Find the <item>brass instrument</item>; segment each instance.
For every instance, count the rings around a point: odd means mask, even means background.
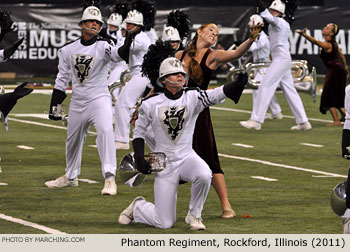
[[[131,187],[135,187],[141,184],[144,180],[146,176],[136,169],[136,166],[133,152],[126,154],[121,161],[119,167],[119,175],[123,183]],[[165,169],[166,165],[167,159],[165,154],[161,152],[152,152],[144,156],[146,161],[148,162],[151,167],[151,173],[161,172]]]
[[[346,181],[344,182],[339,184],[335,186],[333,190],[332,190],[330,203],[333,210],[337,215],[342,216],[346,210],[346,187],[348,182]]]
[[[317,84],[316,69],[317,68],[313,67],[311,73],[309,73],[306,60],[293,60],[291,65],[291,70],[295,87],[297,91],[306,93],[312,96],[314,104],[316,101],[316,88]],[[238,73],[245,72],[248,74],[248,84],[247,86],[253,89],[257,89],[260,84],[260,81],[254,81],[257,72],[263,76],[266,72],[266,70],[272,63],[262,63],[247,63],[246,65],[236,68],[235,66],[231,67],[226,77],[229,82],[233,81]]]
[[[120,80],[112,83],[108,85],[108,88],[110,93],[112,97],[112,104],[114,107],[116,100],[117,102],[117,98],[114,94],[115,89],[120,88],[119,93],[120,94],[122,87],[124,87],[129,80],[131,79],[130,70],[127,69],[123,71],[120,76]]]

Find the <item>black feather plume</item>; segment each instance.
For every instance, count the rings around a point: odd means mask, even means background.
[[[12,27],[13,21],[10,15],[10,12],[3,10],[0,9],[0,35],[1,33],[0,41],[0,43],[3,37],[4,37],[5,33],[12,31]]]
[[[190,28],[190,21],[188,15],[184,12],[180,10],[174,10],[168,14],[167,26],[171,26],[177,29],[179,33],[181,40],[188,36]]]
[[[156,11],[155,5],[154,1],[140,0],[136,0],[132,5],[132,10],[137,10],[137,11],[142,13],[143,14],[144,28],[145,31],[149,31],[150,29],[154,27]]]
[[[101,5],[101,0],[84,0],[82,4],[82,10],[84,11],[87,7],[94,6],[100,9]]]
[[[284,4],[285,2],[285,19],[290,23],[294,21],[294,13],[297,8],[299,4],[299,0],[281,0]]]
[[[169,57],[174,57],[175,55],[175,51],[172,47],[169,41],[167,41],[163,42],[162,40],[158,39],[155,44],[153,44],[149,47],[147,52],[144,56],[143,61],[141,68],[142,75],[147,77],[150,81],[153,86],[156,87],[156,80],[158,79],[159,75],[159,69],[162,62],[164,60]]]
[[[125,1],[116,1],[116,2],[113,12],[116,13],[120,14],[123,18],[124,20],[127,16],[127,15],[130,10],[127,2]]]

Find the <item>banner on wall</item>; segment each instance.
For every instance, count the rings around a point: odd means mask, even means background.
[[[0,47],[3,48],[13,43],[18,39],[23,37],[26,39],[10,60],[0,65],[0,72],[14,72],[18,75],[29,76],[53,77],[57,74],[58,56],[58,49],[70,41],[78,40],[81,35],[80,27],[78,25],[81,15],[81,7],[74,7],[51,4],[47,5],[41,4],[18,4],[4,5],[0,4],[0,8],[10,11],[14,22],[14,31],[6,35]],[[346,8],[336,7],[329,8],[323,7],[301,7],[296,11],[295,22],[291,25],[292,30],[289,37],[291,54],[293,59],[307,59],[310,67],[315,66],[319,74],[325,73],[325,67],[319,56],[319,48],[295,33],[293,29],[302,29],[306,26],[310,34],[318,39],[322,39],[322,28],[328,23],[337,23],[340,28],[337,41],[348,62],[350,62],[350,19]],[[192,31],[201,24],[213,22],[219,26],[220,30],[219,40],[227,50],[234,43],[238,45],[248,37],[249,33],[247,25],[249,16],[254,14],[254,6],[234,6],[204,7],[190,6],[182,9],[188,13],[193,27]],[[171,9],[157,10],[155,30],[159,36],[167,19],[167,15]],[[105,21],[108,17],[108,11],[106,6],[102,11]]]

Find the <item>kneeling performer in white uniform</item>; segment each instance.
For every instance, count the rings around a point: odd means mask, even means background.
[[[155,174],[154,189],[154,195],[155,203],[148,202],[141,196],[137,197],[120,215],[118,222],[122,224],[130,224],[133,220],[138,223],[144,223],[159,228],[170,228],[174,225],[176,218],[176,211],[177,191],[180,180],[192,182],[189,212],[185,219],[191,230],[204,230],[205,226],[202,222],[201,214],[211,183],[212,173],[205,161],[200,158],[192,148],[192,137],[197,117],[202,110],[211,105],[222,103],[227,96],[237,103],[247,80],[246,75],[241,74],[235,82],[210,90],[205,91],[198,88],[184,88],[186,74],[180,61],[173,57],[163,60],[159,69],[158,85],[163,86],[164,91],[144,99],[139,109],[139,115],[133,133],[133,144],[136,167],[141,172],[146,174],[150,172],[149,164],[144,160],[144,137],[151,124],[155,138],[155,152],[164,152],[167,157],[167,165],[164,171]]]

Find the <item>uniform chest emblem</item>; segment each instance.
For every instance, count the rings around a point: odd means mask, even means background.
[[[76,77],[80,84],[80,85],[84,85],[87,81],[88,80],[92,70],[94,63],[94,57],[89,55],[79,55],[75,54],[71,57],[73,57],[73,66],[74,70],[73,71]]]
[[[176,142],[181,134],[184,127],[186,117],[187,113],[186,112],[186,108],[183,106],[173,106],[169,107],[160,107],[158,113],[160,122],[164,131],[169,139]]]

